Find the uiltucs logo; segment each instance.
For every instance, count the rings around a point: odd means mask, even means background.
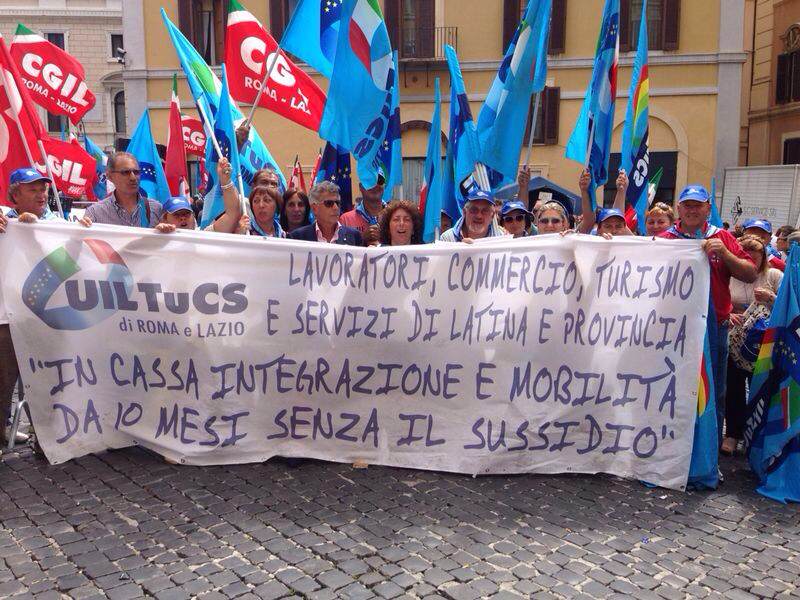
[[[202,314],[207,315],[242,313],[247,307],[249,302],[244,294],[246,286],[242,283],[232,283],[221,287],[216,283],[201,283],[190,292],[165,292],[160,282],[134,282],[133,274],[119,253],[105,241],[96,239],[85,239],[80,241],[70,242],[52,251],[36,265],[27,278],[22,289],[22,301],[45,324],[56,330],[84,330],[99,324],[119,311],[137,311],[141,308],[151,313],[169,312],[173,314],[186,314],[191,307]]]

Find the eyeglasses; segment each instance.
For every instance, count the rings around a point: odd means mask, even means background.
[[[330,208],[339,207],[341,203],[341,201],[339,200],[335,200],[330,199],[326,200],[323,200],[322,203],[326,208]]]
[[[546,225],[557,225],[561,223],[562,223],[562,219],[558,218],[540,218],[538,221],[539,224]]]
[[[508,215],[503,217],[503,222],[508,223],[516,222],[520,222],[525,220],[525,215]]]
[[[469,206],[467,210],[470,214],[475,215],[481,214],[488,215],[494,211],[494,207],[487,207]]]
[[[131,175],[135,175],[133,176],[139,177],[141,173],[141,170],[137,169],[124,169],[120,170],[116,170],[112,171],[112,172],[118,173],[124,176],[128,177]]]

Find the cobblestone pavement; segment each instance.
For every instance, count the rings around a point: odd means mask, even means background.
[[[637,483],[606,476],[502,476],[481,478],[378,467],[355,469],[350,466],[309,461],[294,469],[283,463],[201,468],[170,465],[137,448],[79,459],[60,466],[48,466],[27,449],[5,454],[0,465],[0,597],[73,598],[106,597],[117,600],[146,596],[161,598],[452,598],[572,597],[703,598],[800,598],[800,510],[761,498],[752,491],[754,482],[742,459],[725,461],[726,482],[717,493],[682,493],[646,488]]]

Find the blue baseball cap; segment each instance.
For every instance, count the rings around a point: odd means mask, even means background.
[[[742,225],[743,231],[752,228],[757,228],[762,230],[767,233],[772,234],[772,226],[770,222],[766,220],[756,218],[752,218],[745,221]]]
[[[527,209],[524,203],[518,200],[512,200],[510,201],[506,201],[502,206],[500,213],[501,216],[505,216],[511,212],[517,210],[523,211],[526,215],[531,216],[531,213]]]
[[[187,210],[192,211],[192,207],[185,197],[181,196],[173,196],[163,204],[163,210],[169,213],[172,214],[182,210]]]
[[[42,180],[51,181],[48,177],[44,176],[35,169],[31,167],[27,167],[14,170],[9,177],[9,185],[31,183]]]
[[[596,221],[598,224],[610,218],[618,217],[624,220],[625,218],[623,213],[620,209],[614,208],[603,208],[598,211],[598,215]]]
[[[466,202],[479,201],[485,201],[494,204],[494,198],[492,194],[488,192],[478,189],[469,192],[467,197]]]
[[[679,197],[679,203],[689,200],[703,202],[707,203],[710,202],[710,197],[709,193],[704,186],[697,184],[691,184],[684,188]]]

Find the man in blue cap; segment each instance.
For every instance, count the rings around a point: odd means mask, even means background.
[[[746,283],[752,283],[758,275],[752,259],[731,233],[707,223],[711,209],[709,192],[701,185],[694,184],[686,187],[679,196],[678,207],[679,218],[672,227],[661,233],[660,237],[671,239],[699,239],[710,263],[711,302],[716,318],[716,327],[709,326],[709,339],[715,388],[719,442],[721,445],[725,403],[725,384],[727,376],[729,319],[733,308],[730,291],[730,281],[732,277]]]
[[[49,209],[47,198],[48,185],[51,180],[30,166],[14,170],[9,177],[8,198],[13,207],[7,214],[7,218],[17,218],[20,222],[29,223],[39,220],[46,220],[59,219],[58,215]],[[85,217],[79,221],[85,226],[91,225],[91,220]],[[4,220],[0,217],[0,232],[4,230]]]
[[[530,231],[532,224],[532,215],[527,209],[524,203],[518,199],[504,202],[500,210],[500,220],[501,224],[508,234],[512,235],[516,238],[534,235]]]
[[[9,177],[8,198],[13,207],[6,216],[0,215],[0,233],[4,233],[9,219],[16,219],[21,223],[33,223],[39,220],[53,220],[67,223],[63,219],[59,219],[58,215],[50,210],[47,204],[47,189],[50,179],[42,175],[32,166],[13,170]],[[5,446],[8,438],[7,432],[13,393],[19,374],[18,365],[10,332],[9,319],[0,293],[0,445]],[[78,221],[87,228],[92,224],[91,219],[84,217]],[[27,436],[19,433],[14,442],[21,443],[27,440]]]
[[[785,269],[785,261],[781,259],[779,253],[771,244],[773,230],[770,221],[765,219],[753,218],[745,220],[742,226],[744,235],[748,235],[756,237],[764,244],[767,254],[770,267],[776,268],[783,272]]]
[[[490,193],[480,190],[470,192],[464,205],[462,217],[457,220],[453,227],[442,233],[440,237],[441,241],[470,243],[477,239],[503,236],[505,232],[495,223],[494,214],[495,214],[493,197]]]
[[[616,236],[622,236],[633,235],[633,233],[628,229],[623,212],[617,208],[603,208],[597,211],[596,221],[597,225],[597,234],[606,239],[610,239]]]

